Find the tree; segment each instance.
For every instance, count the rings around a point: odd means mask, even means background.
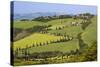
[[[19,56],[19,48],[16,48],[14,55],[16,55],[13,57],[18,58]]]
[[[27,62],[29,59],[30,52],[29,51],[28,44],[24,50],[24,57]]]
[[[29,19],[22,19],[19,21],[29,21]]]
[[[40,41],[40,46],[42,46],[42,43]]]
[[[83,30],[85,30],[88,25],[91,24],[91,21],[89,21],[85,23],[84,24],[83,22],[81,26]]]
[[[35,44],[33,43],[32,47],[35,47]]]

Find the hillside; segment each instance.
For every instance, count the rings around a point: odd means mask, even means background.
[[[13,45],[14,53],[13,51],[14,56],[18,58],[22,58],[24,61],[24,59],[26,60],[28,58],[30,63],[28,64],[41,64],[42,62],[47,63],[51,63],[55,62],[56,63],[67,62],[71,62],[76,61],[73,59],[78,59],[77,61],[93,60],[96,60],[96,56],[94,55],[95,56],[92,58],[90,57],[90,59],[86,57],[90,56],[90,55],[88,51],[90,51],[94,54],[96,53],[96,48],[95,46],[97,41],[97,37],[94,35],[97,35],[97,23],[96,15],[88,20],[81,18],[67,18],[51,20],[46,22],[40,21],[35,21],[31,20],[25,21],[14,21],[14,27],[13,25],[14,31],[14,35],[15,41],[14,39]],[[15,58],[15,65],[17,64],[17,60],[18,61],[22,62],[21,61]],[[65,60],[62,58],[61,57],[68,57]],[[58,59],[60,58],[60,61],[53,59],[54,58]],[[93,51],[92,49],[90,50],[91,47],[94,46]],[[36,61],[39,60],[42,59],[42,61]],[[26,61],[26,62],[22,64],[24,64],[29,61]],[[23,59],[24,56],[25,58]],[[30,60],[33,59],[32,61]],[[19,62],[18,65],[20,64]],[[29,56],[27,57],[26,56]],[[33,58],[34,57],[36,58]],[[45,60],[47,61],[44,61]]]

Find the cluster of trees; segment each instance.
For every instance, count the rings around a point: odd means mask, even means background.
[[[88,25],[92,23],[91,22],[89,19],[87,22],[81,24],[83,25],[81,26],[84,31]]]
[[[78,19],[82,19],[87,20],[92,18],[93,16],[94,18],[94,15],[89,13],[82,13],[84,14],[72,15],[60,15],[56,16],[58,15],[50,16],[42,16],[32,19],[33,20],[27,19],[22,19],[19,21],[39,21],[46,22],[51,20],[60,19],[69,18]]]
[[[42,42],[33,44],[32,45],[31,47],[42,46],[54,43],[64,42],[69,41],[73,39],[73,37],[67,36],[62,36],[62,37],[56,40],[47,41],[43,43]]]
[[[16,49],[15,53],[14,53],[14,59],[25,60],[25,61],[39,61],[41,63],[44,64],[44,63],[52,63],[51,60],[53,60],[54,62],[53,63],[56,63],[56,61],[54,61],[54,60],[58,60],[59,61],[59,60],[64,60],[64,62],[83,62],[83,61],[96,61],[97,60],[97,42],[95,41],[92,42],[92,46],[89,47],[86,47],[84,48],[83,44],[84,45],[83,43],[80,43],[80,45],[83,45],[80,47],[80,49],[72,50],[70,52],[66,52],[66,53],[60,52],[61,51],[35,52],[35,53],[30,53],[29,48],[28,46],[25,48],[24,49],[20,49],[20,48]],[[67,58],[63,58],[65,55]],[[79,37],[80,37],[80,34],[79,34]],[[56,57],[56,59],[54,57]],[[53,57],[54,59],[52,59]],[[62,61],[60,61],[61,63]],[[61,58],[60,57],[61,57]],[[48,59],[49,58],[49,59]],[[59,58],[60,58],[60,59]],[[59,59],[59,60],[58,60]]]
[[[15,41],[23,38],[31,34],[31,33],[38,32],[45,32],[43,33],[48,32],[46,31],[50,29],[45,29],[52,26],[53,25],[37,25],[31,28],[25,29],[17,28],[13,28],[12,32],[13,36],[12,42],[13,41]]]
[[[56,30],[60,30],[68,26],[63,26],[61,27],[56,27]]]
[[[22,59],[26,61],[30,60],[34,60],[33,61],[37,59],[42,59],[47,60],[47,58],[59,57],[63,56],[61,57],[66,56],[68,56],[78,54],[80,54],[79,49],[76,49],[76,51],[74,50],[72,50],[69,52],[64,53],[59,51],[52,51],[44,52],[40,52],[30,53],[29,50],[25,49],[21,50],[22,49],[17,49],[16,53],[15,51],[14,59],[18,59],[22,60]],[[20,54],[22,50],[23,51],[22,54],[23,55],[17,55],[19,51]]]
[[[92,18],[93,16],[94,18],[94,15],[89,13],[82,13],[84,14],[79,14],[79,17],[82,19],[87,19],[87,20]]]
[[[68,18],[72,18],[72,16],[70,15],[61,15],[57,16],[56,15],[52,16],[43,16],[32,19],[32,21],[39,21],[46,22],[51,20],[60,19]]]
[[[77,26],[79,24],[81,24],[81,27],[84,31],[88,25],[91,24],[91,18],[95,15],[93,15],[89,13],[85,13],[83,14],[79,14],[78,16],[76,15],[72,17],[75,19],[83,19],[83,21],[79,23],[77,22],[73,22],[72,25]]]
[[[26,46],[26,48],[30,48],[40,46],[42,46],[54,43],[65,42],[73,39],[73,37],[66,36],[62,36],[62,37],[56,40],[47,41],[45,42],[36,43],[34,44],[33,42],[32,46]],[[18,49],[19,49],[19,48],[18,47]]]
[[[89,13],[84,13],[82,14],[74,15],[73,18],[76,19],[80,19],[87,20],[92,18],[93,16],[94,18],[94,15]]]
[[[71,40],[74,38],[72,37],[71,37],[65,34],[57,33],[52,33],[53,35],[58,36],[62,36],[62,38],[54,41],[48,41],[44,43],[31,44],[33,45],[31,46],[25,46],[27,47],[22,49],[18,48],[15,50],[13,56],[14,54],[14,59],[18,59],[22,60],[23,59],[27,61],[32,59],[32,61],[35,61],[37,59],[44,59],[41,61],[45,61],[44,62],[42,62],[40,63],[45,63],[45,62],[46,61],[50,61],[46,59],[48,58],[52,58],[57,56],[61,57],[59,56],[68,56],[67,60],[64,62],[72,62],[87,61],[92,61],[97,60],[97,42],[95,41],[93,41],[92,46],[88,47],[88,44],[87,44],[82,40],[81,35],[83,33],[79,33],[77,36],[77,38],[79,42],[79,47],[81,48],[77,49],[75,50],[77,51],[73,51],[73,50],[68,53],[69,52],[65,53],[58,51],[41,52],[37,53],[30,53],[29,49],[33,47],[47,45],[51,43],[57,43],[66,41]],[[74,15],[74,19],[79,18],[87,20],[87,22],[83,23],[82,24],[82,29],[85,30],[87,26],[91,23],[90,18],[94,17],[93,16],[93,15],[87,13],[85,14],[80,14],[79,17],[75,16]],[[33,28],[27,29],[25,30],[32,33],[34,32],[38,32],[47,33],[48,29],[48,27],[49,27],[53,26],[51,25],[44,26],[46,25],[42,26],[34,26]],[[50,17],[39,17],[32,20],[34,20],[46,22],[50,20],[57,19],[60,17],[60,19],[62,18],[66,18],[66,17],[66,16],[59,16],[59,17],[57,16],[52,17],[54,18]],[[14,29],[14,38],[19,32],[23,31],[20,29]],[[60,28],[55,29],[58,30],[63,29],[59,27]],[[23,19],[25,20],[20,20],[23,21],[29,21],[27,20]],[[88,17],[89,17],[89,19],[85,18]],[[68,18],[71,16],[68,17],[67,15],[67,19]],[[46,62],[48,63],[50,62]]]
[[[28,19],[22,19],[19,21],[31,21]]]
[[[42,16],[32,19],[33,20],[27,19],[22,19],[19,21],[39,21],[46,22],[51,20],[60,19],[68,18],[72,18],[72,15],[58,15],[60,16],[55,15],[53,16]]]
[[[80,51],[80,49],[76,49],[76,51],[73,51],[73,50],[69,52],[64,53],[59,51],[55,51],[43,52],[35,53],[31,53],[25,49],[24,53],[23,51],[23,56],[18,57],[18,56],[15,58],[14,56],[15,60],[17,58],[18,59],[28,61],[41,61],[39,62],[44,63],[42,62],[43,60],[45,64],[45,62],[48,63],[52,63],[47,61],[54,60],[52,61],[57,60],[57,58],[60,58],[58,61],[61,60],[66,60],[63,62],[77,62],[90,61],[96,61],[97,59],[97,46],[96,42],[93,42],[91,47],[87,47],[89,48],[82,50],[84,51]],[[68,57],[63,59],[64,56],[66,56]],[[58,57],[55,59],[51,59],[55,57],[56,57]],[[55,64],[56,62],[56,61],[54,62]]]
[[[71,37],[67,38],[69,37],[65,36],[61,38],[54,41],[48,41],[44,43],[39,42],[41,43],[32,44],[32,46],[28,46],[27,44],[26,48],[22,48],[21,50],[21,48],[17,48],[14,53],[15,58],[18,57],[20,57],[20,55],[26,55],[27,53],[27,56],[30,54],[29,49],[33,47],[40,46],[49,45],[47,44],[56,43],[68,41],[74,39]]]
[[[94,42],[90,45],[93,45],[89,47],[84,49],[85,50],[81,51],[81,52],[78,56],[77,54],[70,58],[69,57],[70,60],[68,61],[73,62],[78,62],[91,61],[96,61],[97,59],[97,45],[96,41],[92,41]]]
[[[67,35],[66,32],[64,33],[51,33],[51,35],[60,36],[62,36],[62,39],[72,40],[73,38],[73,36]]]
[[[28,31],[34,33],[35,32],[39,32],[45,30],[45,28],[49,27],[45,25],[41,26],[42,25],[37,25],[31,28],[25,29]]]
[[[84,20],[80,23],[83,30],[85,30],[88,25],[91,24],[91,18],[95,16],[89,13],[82,13],[84,14],[74,15],[73,18],[76,19],[82,19]],[[75,23],[76,26],[78,23]]]

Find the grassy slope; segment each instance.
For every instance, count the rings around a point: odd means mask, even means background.
[[[13,25],[14,25],[14,28],[18,28],[25,29],[32,28],[34,26],[39,25],[41,25],[39,24],[44,22],[32,21],[15,21]]]
[[[51,33],[59,33],[63,34],[66,33],[66,34],[71,36],[76,37],[78,33],[82,32],[82,31],[81,27],[77,26],[78,27],[74,26],[72,27],[67,27],[61,30],[53,30],[48,32]]]
[[[49,24],[54,25],[58,25],[62,24],[66,25],[64,24],[69,25],[70,23],[71,22],[76,21],[74,22],[79,21],[83,21],[80,19],[75,19],[77,20],[70,18],[66,18],[68,19],[58,19],[46,22]]]
[[[14,43],[14,49],[19,48],[17,47],[24,48],[27,46],[32,46],[34,43],[35,45],[41,42],[42,43],[44,43],[48,41],[54,41],[61,38],[61,36],[57,36],[46,34],[42,34],[37,33],[33,34],[27,37],[22,39],[15,42]]]
[[[14,25],[13,23],[15,29],[16,28],[20,28],[24,29],[31,28],[36,25],[45,25],[43,24],[48,25],[53,25],[53,27],[57,26],[68,25],[71,23],[69,22],[76,21],[82,21],[79,19],[75,20],[71,18],[72,19],[58,19],[49,21],[46,23],[45,23],[38,21],[14,21]]]
[[[64,52],[66,51],[70,51],[70,50],[78,48],[78,43],[77,45],[78,41],[72,41],[74,40],[67,42],[53,44],[51,44],[44,46],[33,47],[33,48],[29,50],[32,52],[37,52],[46,51],[50,51],[59,50]],[[47,41],[59,39],[60,37],[53,36],[46,34],[41,34],[43,35],[39,34],[35,33],[37,34],[33,34],[25,38],[18,41],[14,42],[14,48],[19,47],[24,48],[22,47],[26,47],[26,45],[30,45],[31,46],[34,42],[34,44],[38,42],[45,42]],[[82,35],[82,39],[87,43],[90,45],[92,41],[93,42],[95,39],[96,41],[96,35],[95,37],[96,33],[96,18],[93,18],[92,20],[92,24],[89,25],[83,33]],[[72,26],[74,27],[69,26],[67,29],[67,27],[61,30],[52,30],[48,32],[52,33],[56,32],[54,33],[58,32],[60,33],[64,33],[67,32],[65,33],[73,36],[75,36],[80,32],[82,32],[82,30],[80,26]],[[61,22],[62,21],[62,25],[66,25],[64,24],[68,25],[71,23],[69,22],[76,21],[82,21],[80,20],[66,19],[62,19],[62,20],[60,19],[58,20],[53,20],[48,22],[48,24],[50,24],[54,26],[58,26],[61,25],[60,21]],[[39,25],[38,24],[37,22],[32,23],[30,22],[26,23],[28,22],[24,23],[24,22],[20,24],[17,24],[16,22],[15,27],[22,28],[30,28],[34,26],[35,24]]]
[[[14,28],[21,28],[25,29],[30,28],[36,25],[40,25],[44,24],[50,25],[49,24],[53,26],[58,26],[62,24],[63,25],[67,24],[68,25],[71,23],[69,22],[76,21],[81,21],[81,20],[67,19],[56,19],[58,20],[53,20],[46,23],[34,21],[15,21],[14,26]],[[33,45],[31,44],[36,43],[41,41],[42,42],[46,41],[47,40],[48,41],[47,37],[48,38],[53,38],[50,40],[54,40],[57,38],[53,36],[52,37],[50,36],[51,37],[47,36],[41,36],[43,37],[46,37],[46,39],[40,38],[42,37],[37,35],[34,36],[33,33],[31,36],[27,37],[16,42],[14,42],[14,47],[26,47],[26,45]],[[65,28],[64,30],[57,31],[59,32],[63,32],[61,33],[67,32],[69,34],[74,35],[72,34],[76,34],[76,32],[74,30],[75,28],[78,29],[77,32],[78,32],[79,29],[80,31],[80,28],[73,27],[67,28],[69,29]],[[50,32],[58,32],[54,30],[53,30]],[[37,37],[37,39],[40,39],[38,41],[34,39]],[[72,30],[74,32],[71,34]],[[42,41],[43,39],[44,41]],[[43,24],[41,24],[41,23],[42,23]],[[18,44],[20,45],[17,45]]]
[[[87,43],[90,47],[92,45],[90,44],[94,41],[97,41],[97,21],[95,16],[94,19],[93,17],[91,21],[93,22],[86,28],[87,29],[83,32],[82,37],[82,38],[86,44]]]
[[[70,18],[72,19],[60,19],[49,21],[48,24],[52,24],[54,26],[50,27],[52,28],[51,32],[50,30],[49,33],[59,33],[63,34],[66,33],[68,35],[76,37],[77,34],[81,32],[82,32],[82,30],[80,26],[70,26],[72,21],[73,22],[76,21],[74,22],[79,22],[83,20],[79,19],[75,19],[77,20]],[[68,26],[63,29],[59,30],[55,30],[56,27],[60,27],[65,26],[67,25]]]
[[[52,25],[52,27],[49,27],[54,30],[55,30],[56,27],[69,26],[70,26],[71,22],[79,22],[83,20],[79,19],[75,19],[77,20],[70,18],[66,19],[60,19],[49,21],[46,23]]]
[[[78,42],[77,40],[71,40],[73,41],[63,42],[57,43],[53,43],[48,45],[36,47],[31,48],[30,51],[31,53],[36,52],[41,52],[52,51],[56,51],[67,52],[71,52],[69,51],[79,49]]]

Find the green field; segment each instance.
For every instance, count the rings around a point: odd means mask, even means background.
[[[67,27],[61,30],[53,30],[48,32],[51,33],[59,33],[69,35],[75,37],[76,37],[78,33],[82,32],[82,31],[81,27],[77,26],[78,27],[72,26],[74,27],[69,26],[71,27]]]
[[[70,52],[72,50],[76,51],[74,50],[79,49],[78,42],[78,40],[73,40],[71,41],[58,43],[49,44],[44,46],[34,47],[30,49],[30,51],[31,53],[36,52],[45,52],[48,51],[46,52],[51,51],[57,51],[66,52]]]
[[[96,24],[97,20],[95,16],[94,18],[91,19],[92,22],[86,29],[83,33],[82,36],[82,38],[86,44],[87,43],[90,47],[92,42],[93,43],[95,41],[97,41],[97,22]]]
[[[55,41],[63,37],[59,36],[56,36],[47,34],[43,34],[35,33],[31,35],[18,41],[14,42],[14,49],[19,48],[25,48],[27,46],[32,46],[34,44],[35,45],[41,43],[46,43],[48,40],[48,42],[51,41]]]
[[[53,52],[58,51],[63,53],[64,54],[68,53],[72,54],[72,60],[71,57],[66,61],[65,59],[64,61],[60,59],[59,61],[57,60],[53,60],[55,61],[54,63],[60,63],[60,61],[63,62],[71,62],[71,60],[76,61],[73,59],[77,59],[75,58],[79,57],[78,60],[79,61],[84,61],[85,54],[84,53],[87,49],[84,49],[83,52],[82,56],[81,53],[79,56],[79,52],[80,52],[82,47],[87,46],[88,44],[88,48],[90,47],[97,42],[97,17],[94,16],[94,17],[90,19],[91,21],[92,22],[88,25],[87,25],[85,29],[82,28],[82,26],[81,22],[85,20],[79,18],[77,19],[69,18],[59,19],[51,20],[46,22],[38,21],[14,21],[14,23],[13,28],[16,29],[18,28],[20,30],[16,30],[17,32],[17,33],[15,32],[16,35],[20,35],[21,33],[21,36],[17,36],[18,38],[18,40],[14,41],[13,44],[13,48],[15,52],[12,53],[16,54],[16,50],[18,55],[19,54],[19,55],[18,58],[23,56],[25,54],[20,54],[24,52],[21,52],[22,50],[27,49],[30,55],[34,55],[34,53],[40,53],[39,56],[41,57],[41,53],[48,52]],[[41,64],[42,62],[43,61],[39,61],[33,60],[35,61],[28,61],[30,60],[26,61],[31,63],[28,64]],[[25,64],[26,63],[21,63],[21,60],[18,61],[20,61],[19,63],[15,62],[15,65]],[[72,22],[79,22],[76,24],[80,24],[78,25],[72,25]],[[50,59],[56,57],[58,56],[52,56],[54,57],[49,57]],[[51,60],[48,60],[50,64],[51,63],[53,63],[53,61],[51,62]],[[73,57],[73,52],[76,52],[76,54],[74,53],[75,54]],[[24,38],[19,38],[23,35],[26,35],[24,36],[22,37]],[[78,38],[80,33],[81,33],[80,38]],[[40,27],[40,29],[39,29],[36,27]],[[80,39],[81,41],[83,43],[80,43]],[[43,58],[40,58],[38,59],[42,59]],[[24,32],[24,33],[22,32],[23,30]],[[19,60],[17,59],[16,59],[14,60]],[[30,34],[28,35],[25,34]],[[31,29],[31,33],[30,31]],[[17,52],[19,51],[19,53]],[[65,56],[67,56],[66,54]],[[37,28],[34,28],[35,27]],[[81,44],[81,47],[80,46]],[[86,55],[87,57],[87,54]]]
[[[52,20],[45,23],[44,22],[36,21],[14,21],[14,25],[13,23],[14,26],[12,27],[17,28],[26,29],[31,28],[37,25],[52,25],[52,27],[50,28],[60,27],[58,26],[62,27],[60,26],[65,26],[68,25],[69,27],[72,21],[77,22],[75,21],[81,22],[82,20],[81,19],[77,19],[75,20],[71,18],[69,19],[62,19]]]
[[[15,1],[17,2],[11,2],[11,12],[10,16],[11,24],[11,39],[10,37],[11,44],[10,48],[11,56],[11,65],[15,66],[26,65],[30,65],[49,64],[68,63],[74,62],[73,63],[79,62],[96,61],[97,61],[97,48],[98,44],[97,39],[97,7],[95,6],[78,5],[70,4],[59,4],[53,3],[55,4],[45,3],[26,2],[19,2]]]
[[[39,24],[43,22],[35,21],[14,21],[13,27],[15,28],[26,29],[31,28],[37,25],[41,25],[42,24]]]
[[[25,48],[26,46],[30,46],[29,47],[33,45],[33,44],[35,45],[41,43],[47,43],[45,42],[49,41],[47,42],[54,41],[58,40],[63,37],[61,36],[50,35],[50,34],[55,33],[59,33],[63,35],[63,34],[75,37],[77,37],[77,34],[81,32],[83,32],[82,37],[85,42],[89,44],[91,44],[92,41],[96,40],[96,37],[92,35],[96,35],[96,17],[94,17],[91,21],[93,22],[87,27],[85,31],[82,30],[81,26],[70,26],[70,25],[72,21],[76,21],[80,22],[83,20],[79,19],[76,20],[72,19],[61,19],[53,20],[49,21],[46,23],[35,21],[15,21],[14,26],[14,28],[21,28],[26,29],[31,28],[37,25],[50,25],[48,24],[52,25],[52,30],[48,31],[48,34],[46,34],[34,33],[22,39],[15,42],[14,43],[14,49],[19,48]],[[68,26],[60,30],[56,30],[53,28],[58,27],[66,26],[66,25]],[[44,49],[42,48],[46,46],[41,46],[43,47],[39,48],[37,52],[42,49]],[[73,41],[72,41],[69,43],[73,45]],[[51,47],[52,43],[51,45],[48,46],[48,48]],[[32,50],[34,53],[35,46],[34,49]],[[55,49],[57,48],[58,50],[58,47],[55,47]],[[61,44],[63,45],[63,43],[58,43]],[[54,45],[58,44],[56,43],[57,44],[53,44]],[[76,48],[77,47],[73,46],[74,47]],[[66,44],[65,42],[64,44]],[[67,46],[68,48],[68,45]]]

